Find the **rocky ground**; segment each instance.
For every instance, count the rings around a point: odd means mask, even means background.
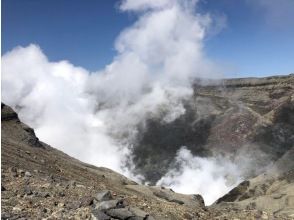
[[[265,150],[271,150],[277,155],[276,162],[264,173],[242,183],[210,207],[205,206],[201,195],[185,195],[176,193],[171,189],[161,187],[140,185],[113,171],[106,168],[93,166],[75,159],[40,141],[35,135],[34,130],[21,122],[15,112],[9,107],[3,104],[1,106],[1,181],[1,219],[138,219],[235,219],[294,219],[294,198],[293,151],[293,104],[294,103],[292,77],[281,80],[269,79],[265,81],[253,82],[238,81],[230,82],[231,90],[246,85],[244,89],[254,86],[260,87],[261,92],[266,97],[272,94],[273,100],[268,105],[276,104],[274,108],[270,107],[257,110],[257,105],[251,106],[249,101],[245,102],[247,111],[256,117],[252,122],[243,116],[237,119],[248,123],[241,133],[245,133],[252,142],[257,142],[267,135],[270,146]],[[232,106],[225,104],[230,102],[221,97],[217,98],[215,94],[213,99],[217,99],[214,104],[226,110],[219,111],[220,120],[211,119],[213,126],[222,124],[225,120],[221,116],[228,116],[232,110],[232,115],[237,114]],[[209,95],[205,92],[208,87],[195,88],[195,97],[211,95],[215,90],[210,90]],[[210,140],[227,141],[226,134],[204,137]],[[282,90],[268,90],[263,86],[273,86]],[[272,145],[277,142],[283,148],[276,150]],[[238,97],[244,99],[252,95],[248,89],[248,94]],[[243,139],[236,135],[236,143],[240,143]],[[260,125],[264,127],[261,133],[256,133]],[[275,132],[279,128],[283,128],[279,133]],[[259,95],[256,99],[261,99],[263,95]],[[265,102],[271,99],[266,98]]]

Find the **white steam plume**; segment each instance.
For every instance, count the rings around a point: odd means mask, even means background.
[[[223,195],[233,188],[235,184],[241,181],[240,176],[240,169],[233,163],[223,158],[218,158],[212,157],[208,158],[204,158],[193,156],[189,150],[184,147],[182,147],[177,153],[175,164],[177,168],[172,169],[156,183],[156,184],[170,187],[177,192],[188,194],[199,194],[203,196],[205,201],[206,205],[210,205]]]
[[[136,125],[143,122],[148,117],[160,117],[162,111],[166,114],[163,120],[169,122],[175,119],[185,112],[181,100],[190,97],[193,91],[190,85],[194,77],[203,78],[213,78],[218,71],[212,62],[206,58],[203,52],[203,40],[211,22],[209,15],[199,15],[195,10],[197,1],[181,0],[145,0],[141,1],[125,0],[119,5],[122,11],[137,12],[139,16],[137,21],[131,26],[122,31],[115,43],[117,54],[112,63],[96,73],[91,73],[81,67],[77,67],[66,61],[50,62],[38,46],[18,47],[7,53],[2,58],[2,100],[17,110],[22,120],[32,126],[41,140],[50,144],[83,161],[100,166],[105,166],[134,178],[131,170],[124,167],[125,161],[129,159],[132,140],[137,135]],[[217,187],[223,187],[222,183]]]
[[[41,140],[59,148],[70,154],[83,160],[98,165],[103,165],[112,168],[116,170],[120,170],[121,160],[124,156],[124,152],[118,150],[116,145],[107,134],[105,122],[94,114],[94,98],[84,92],[89,74],[86,70],[76,67],[69,63],[64,61],[53,63],[49,62],[45,56],[38,47],[33,44],[28,47],[24,48],[19,47],[6,54],[2,58],[2,100],[16,109],[19,113],[21,119],[35,128],[37,134]]]

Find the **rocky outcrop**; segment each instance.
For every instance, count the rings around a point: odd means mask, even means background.
[[[1,104],[1,120],[3,124],[3,129],[4,127],[2,134],[4,136],[3,140],[5,138],[20,142],[24,142],[34,147],[44,147],[45,145],[46,144],[42,144],[36,136],[34,130],[25,124],[21,122],[20,121],[17,114],[8,106],[2,103]]]
[[[230,207],[233,203],[236,209],[254,209],[263,210],[269,213],[276,215],[294,218],[294,160],[293,162],[294,154],[294,146],[264,173],[254,178],[244,181],[221,198],[217,200],[214,206],[219,207]]]
[[[293,170],[277,176],[271,176],[267,174],[263,174],[247,181],[245,186],[244,182],[232,190],[227,194],[221,198],[217,200],[216,204],[213,205],[213,207],[221,208],[231,208],[232,204],[236,210],[241,210],[246,209],[248,210],[253,209],[262,210],[267,213],[271,213],[278,219],[283,217],[293,219],[294,217],[294,170]]]
[[[114,199],[110,191],[100,191],[94,198],[94,204],[91,216],[94,219],[100,220],[101,219],[105,219],[105,220],[114,218],[115,219],[120,219],[125,220],[123,219],[144,220],[153,220],[154,218],[147,213],[142,210],[137,208],[138,207],[130,207],[124,198]]]
[[[19,121],[16,111],[15,113],[10,107],[5,105],[6,104],[1,103],[1,121],[17,120]]]

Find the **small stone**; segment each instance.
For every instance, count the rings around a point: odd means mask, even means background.
[[[48,188],[52,185],[50,183],[46,183],[42,185],[42,188]]]
[[[32,195],[33,193],[31,189],[29,187],[25,187],[24,192],[26,195]]]
[[[17,169],[14,167],[10,167],[9,170],[9,172],[16,173],[17,173]]]
[[[73,188],[75,188],[76,184],[76,182],[74,181],[68,181],[70,182],[66,185],[66,189]]]
[[[1,191],[6,191],[6,189],[2,184],[1,187]]]
[[[57,194],[61,197],[64,197],[65,195],[65,193],[64,192],[60,192]]]
[[[280,199],[286,194],[276,194],[272,195],[272,198],[275,199]]]
[[[64,207],[66,205],[63,203],[58,203],[58,205],[56,206],[60,207]]]
[[[25,173],[25,177],[31,177],[32,176],[30,172],[26,171]]]
[[[12,210],[16,212],[21,212],[23,210],[19,207],[13,207],[13,209]]]
[[[50,197],[50,193],[48,192],[42,192],[41,195],[42,197],[46,198]]]
[[[262,212],[261,219],[267,220],[268,218],[268,216],[266,212]]]
[[[24,177],[25,175],[25,171],[24,171],[20,169],[18,172],[18,173],[20,177]]]
[[[84,185],[80,184],[76,184],[76,187],[81,188],[86,188]]]
[[[52,211],[50,209],[44,208],[42,210],[43,213],[50,213]]]

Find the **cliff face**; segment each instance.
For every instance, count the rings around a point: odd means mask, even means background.
[[[1,185],[2,219],[15,219],[19,218],[30,219],[46,218],[51,219],[183,219],[252,219],[256,218],[269,219],[294,219],[294,177],[293,173],[294,125],[294,96],[294,76],[261,79],[241,79],[224,81],[215,85],[211,82],[205,86],[195,83],[193,99],[184,101],[186,112],[181,117],[170,123],[161,123],[151,118],[147,122],[147,129],[143,130],[134,149],[135,161],[139,172],[144,174],[151,181],[156,182],[169,168],[180,145],[185,145],[195,155],[205,156],[214,154],[229,155],[233,157],[241,152],[264,152],[267,156],[252,167],[262,166],[270,161],[272,165],[263,170],[248,170],[247,179],[210,207],[205,207],[201,195],[185,195],[176,193],[171,189],[160,187],[140,185],[111,170],[83,163],[40,141],[36,136],[33,129],[21,122],[15,112],[10,107],[1,104],[1,157],[2,181]]]
[[[181,146],[186,146],[193,154],[198,156],[223,155],[231,158],[236,161],[243,153],[247,153],[252,154],[247,156],[255,157],[255,164],[252,169],[248,168],[244,173],[245,178],[254,176],[264,171],[263,167],[274,161],[278,160],[283,154],[293,147],[294,143],[294,122],[293,118],[294,106],[294,75],[286,76],[262,78],[234,79],[226,80],[216,82],[196,83],[194,85],[194,96],[189,100],[183,101],[185,108],[185,113],[173,122],[163,124],[160,120],[151,118],[147,121],[146,126],[142,131],[134,148],[134,161],[137,167],[138,172],[144,175],[148,181],[154,183],[160,179],[173,165],[174,157]]]

